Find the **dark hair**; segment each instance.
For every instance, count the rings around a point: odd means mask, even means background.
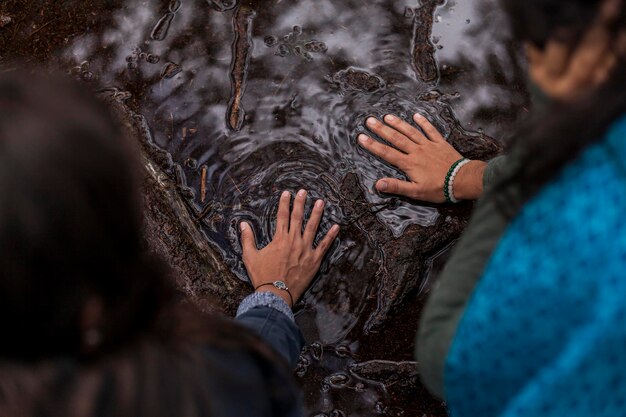
[[[46,357],[81,354],[84,349],[80,322],[86,300],[91,296],[99,297],[104,305],[101,349],[106,350],[146,330],[154,320],[160,308],[171,300],[174,294],[165,266],[149,256],[142,242],[138,166],[130,142],[100,103],[88,97],[76,87],[59,79],[52,80],[35,77],[27,80],[14,74],[0,79],[0,254],[0,327],[6,335],[0,345],[0,356],[30,360]]]
[[[276,356],[249,334],[231,322],[215,317],[205,317],[189,304],[177,302],[168,267],[148,252],[143,238],[140,189],[141,173],[133,143],[118,126],[104,105],[69,82],[36,75],[3,74],[0,81],[0,327],[3,336],[0,345],[0,415],[36,416],[109,415],[107,407],[115,406],[115,415],[149,416],[154,417],[183,413],[187,410],[201,410],[200,415],[210,415],[210,393],[206,383],[210,369],[200,347],[212,346],[248,353],[260,363],[274,363]],[[102,300],[101,342],[97,350],[85,350],[81,319],[87,302],[92,296]],[[179,383],[185,385],[184,393],[172,386]]]
[[[554,101],[544,110],[527,123],[527,127],[522,129],[510,145],[512,149],[519,152],[519,165],[510,176],[503,179],[495,190],[500,197],[500,205],[511,215],[549,181],[569,162],[573,160],[589,145],[603,138],[613,122],[626,113],[626,95],[623,90],[626,85],[626,62],[622,55],[608,80],[585,97],[569,103]],[[585,32],[590,28],[605,0],[502,0],[509,17],[514,36],[521,42],[529,42],[541,48],[551,39],[557,39],[574,48]],[[615,36],[626,29],[626,6],[622,3],[620,12],[608,28]],[[522,199],[507,203],[506,199],[510,198],[513,186],[521,190]]]

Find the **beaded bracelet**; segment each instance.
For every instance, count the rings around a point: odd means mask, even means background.
[[[457,203],[460,201],[455,198],[454,193],[454,181],[457,175],[461,168],[470,162],[470,160],[466,158],[462,158],[454,163],[449,170],[446,176],[444,184],[444,193],[447,203]]]

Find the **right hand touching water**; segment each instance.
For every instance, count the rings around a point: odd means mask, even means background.
[[[285,191],[281,196],[278,209],[276,230],[272,242],[263,249],[257,249],[254,233],[250,225],[245,222],[240,223],[243,252],[243,261],[253,286],[259,291],[269,291],[279,296],[293,308],[292,299],[287,292],[279,289],[270,284],[278,280],[286,283],[293,298],[294,305],[308,287],[317,272],[326,253],[338,235],[339,231],[339,226],[335,224],[321,241],[316,248],[313,247],[324,209],[324,201],[317,199],[303,234],[302,229],[304,214],[304,210],[307,194],[306,190],[300,190],[296,196],[291,214],[290,210],[291,192]]]
[[[446,200],[443,190],[446,176],[453,163],[464,157],[454,149],[425,117],[415,113],[414,120],[425,133],[393,115],[385,116],[384,123],[373,117],[367,119],[366,124],[369,129],[394,147],[379,142],[364,134],[359,135],[359,144],[370,152],[391,164],[405,173],[410,181],[388,178],[380,179],[376,184],[376,189],[380,192],[405,196],[417,200],[443,204]],[[475,199],[481,196],[483,191],[482,181],[486,163],[479,161],[472,161],[460,170],[454,184],[454,194],[457,199]]]

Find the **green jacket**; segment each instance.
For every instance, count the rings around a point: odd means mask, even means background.
[[[427,302],[421,320],[416,345],[416,353],[422,381],[432,393],[442,398],[444,397],[444,372],[447,354],[468,301],[476,284],[481,277],[485,266],[508,224],[508,219],[497,208],[493,199],[482,199],[478,203],[469,225],[454,250]],[[484,188],[486,193],[510,166],[511,158],[507,156],[500,156],[490,161],[484,175]]]

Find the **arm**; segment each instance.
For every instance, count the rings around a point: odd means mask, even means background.
[[[304,344],[304,340],[289,306],[280,297],[268,292],[256,292],[243,300],[238,310],[236,320],[253,331],[263,340],[284,358],[286,359],[292,369],[296,367],[300,353]]]
[[[444,397],[444,373],[446,358],[460,320],[463,315],[467,303],[493,251],[506,227],[507,222],[492,200],[486,200],[479,203],[470,223],[443,271],[424,308],[420,322],[416,344],[416,354],[420,367],[420,375],[423,383],[432,393],[442,398]]]
[[[410,181],[404,181],[393,178],[383,178],[376,183],[376,188],[379,192],[402,195],[417,200],[441,203],[446,202],[443,190],[446,176],[451,166],[463,156],[455,150],[425,117],[415,114],[414,122],[420,127],[421,131],[410,124],[392,115],[386,115],[383,122],[373,117],[367,119],[366,124],[370,130],[393,146],[388,146],[364,134],[360,135],[358,139],[361,146],[404,172]],[[454,182],[454,196],[460,200],[474,200],[482,196],[484,187],[484,173],[491,170],[486,162],[474,160],[461,168]]]
[[[293,206],[293,211],[290,210],[291,194],[286,191],[282,193],[278,209],[276,229],[272,242],[263,249],[258,250],[252,228],[248,223],[242,222],[240,226],[243,252],[243,260],[255,292],[241,303],[237,315],[237,320],[250,328],[286,359],[295,368],[304,341],[295,321],[291,309],[307,288],[317,272],[326,253],[339,233],[339,226],[335,224],[314,249],[314,242],[324,210],[324,203],[321,199],[316,202],[303,233],[304,211],[307,195],[306,191],[300,190],[297,194]],[[279,281],[285,285],[274,286],[275,281]]]
[[[479,202],[470,222],[443,271],[425,306],[420,323],[416,344],[416,355],[420,364],[420,374],[423,382],[434,395],[444,398],[444,372],[447,355],[466,306],[492,254],[510,221],[498,208],[494,199],[488,198]],[[515,155],[498,157],[491,160],[485,168],[483,178],[485,190],[491,188],[508,170],[515,169],[518,159]],[[514,199],[519,195],[519,190],[514,190],[510,197]]]
[[[493,201],[483,201],[478,206],[472,220],[442,274],[423,312],[416,347],[416,353],[420,366],[420,374],[423,382],[433,394],[443,397],[443,383],[445,363],[448,351],[467,302],[507,222],[497,210]],[[424,201],[440,203],[445,201],[443,190],[445,177],[452,164],[463,157],[445,139],[427,119],[417,113],[413,119],[422,131],[390,114],[384,118],[384,123],[374,118],[369,118],[366,123],[369,129],[395,147],[388,146],[365,135],[359,135],[359,142],[364,148],[405,172],[409,181],[387,178],[379,180],[376,184],[378,191],[393,194],[397,194]],[[454,192],[456,199],[477,199],[502,176],[502,170],[508,165],[508,157],[498,157],[489,162],[473,161],[463,167],[455,180]]]

